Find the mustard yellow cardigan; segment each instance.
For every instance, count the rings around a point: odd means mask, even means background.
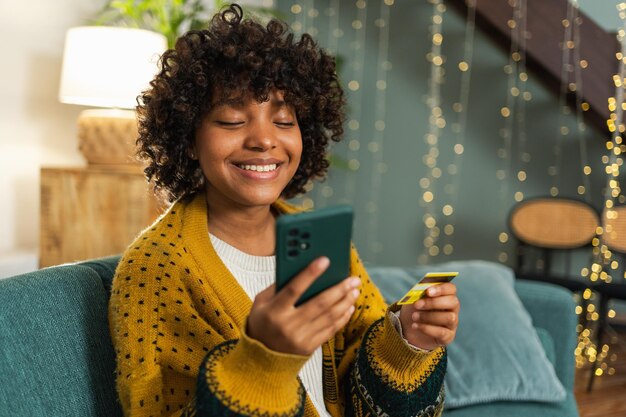
[[[168,416],[187,415],[210,416],[318,416],[298,377],[298,373],[308,357],[279,353],[248,337],[243,330],[252,302],[222,262],[211,245],[208,231],[206,202],[202,194],[193,198],[173,204],[166,213],[136,239],[123,255],[115,275],[109,309],[110,328],[117,359],[117,389],[125,416]],[[362,279],[361,294],[349,323],[323,346],[323,389],[326,408],[332,416],[439,416],[443,408],[443,381],[446,365],[446,353],[443,347],[428,353],[412,350],[403,341],[387,316],[387,308],[378,290],[371,282],[353,247],[351,255],[351,274]],[[279,200],[274,207],[285,214],[298,210]]]

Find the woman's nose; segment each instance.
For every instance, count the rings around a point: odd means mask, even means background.
[[[252,125],[245,142],[246,147],[258,151],[266,151],[276,147],[276,141],[273,122],[257,122]]]

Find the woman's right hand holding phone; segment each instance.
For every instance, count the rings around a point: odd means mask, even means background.
[[[264,344],[267,348],[279,352],[309,356],[320,346],[334,336],[340,329],[346,325],[355,309],[354,305],[360,293],[358,288],[361,284],[359,277],[349,277],[296,307],[296,302],[314,281],[325,271],[329,264],[328,258],[320,257],[310,264],[277,293],[274,284],[262,291],[256,296],[247,321],[246,330],[248,336]]]

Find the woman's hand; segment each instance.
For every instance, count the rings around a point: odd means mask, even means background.
[[[360,278],[350,276],[340,283],[324,291],[297,307],[295,305],[298,299],[319,276],[325,271],[329,264],[328,258],[322,257],[314,261],[276,294],[274,284],[260,292],[256,297],[247,320],[246,332],[248,336],[262,343],[270,349],[279,352],[309,356],[320,346],[336,334],[349,320],[355,308],[354,304],[359,295]]]
[[[450,344],[454,340],[456,333],[460,304],[456,294],[456,286],[451,283],[444,283],[430,287],[426,291],[426,296],[412,304],[401,306],[400,319],[404,336],[411,345],[422,349],[429,350]]]

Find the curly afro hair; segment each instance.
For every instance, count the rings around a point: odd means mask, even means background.
[[[137,141],[139,158],[147,162],[145,173],[157,191],[169,201],[187,197],[203,189],[205,180],[198,162],[188,156],[194,143],[196,130],[211,108],[212,104],[228,98],[250,96],[261,102],[267,101],[272,90],[282,91],[286,102],[294,107],[301,132],[303,145],[301,161],[295,174],[282,193],[283,197],[290,198],[304,192],[304,186],[310,180],[324,177],[329,165],[326,156],[329,140],[338,141],[343,133],[343,111],[345,100],[336,72],[334,58],[319,48],[309,34],[303,34],[298,41],[283,22],[271,20],[265,27],[250,19],[243,19],[243,12],[240,6],[233,4],[214,16],[208,29],[190,31],[178,39],[174,48],[165,52],[161,58],[161,70],[138,99],[139,136]]]

